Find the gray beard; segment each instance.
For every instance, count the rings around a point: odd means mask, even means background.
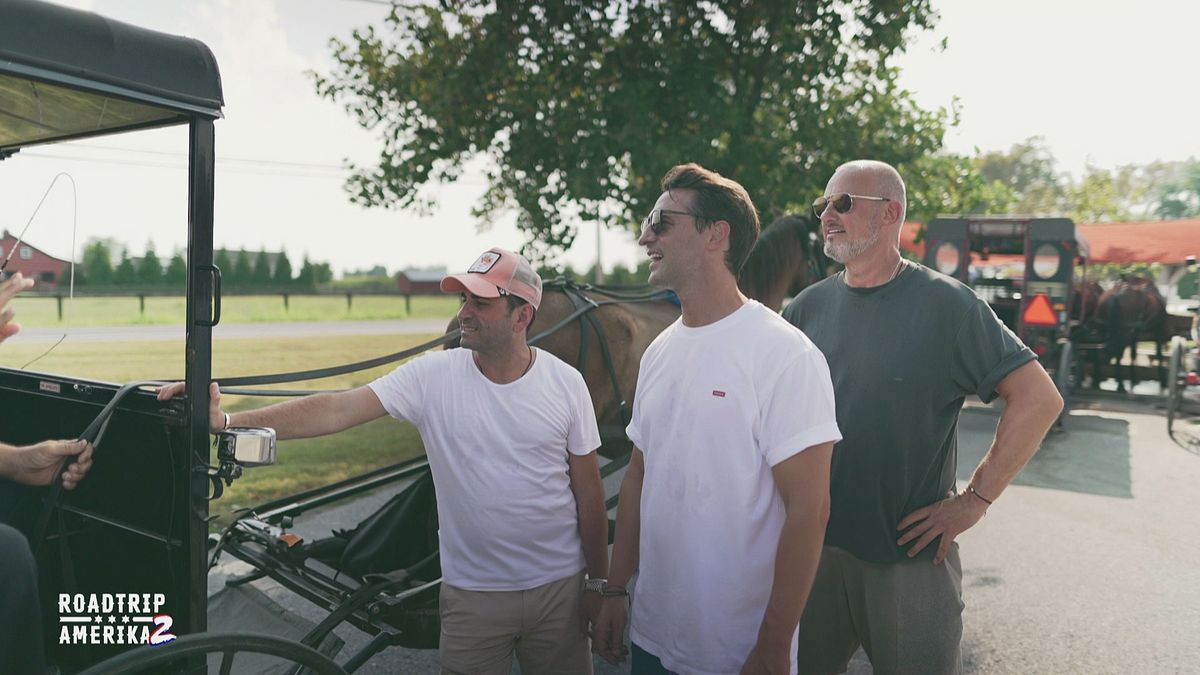
[[[831,244],[828,240],[824,244],[824,254],[842,265],[857,257],[876,244],[880,237],[881,227],[873,227],[865,238],[857,241],[845,242],[838,244]]]

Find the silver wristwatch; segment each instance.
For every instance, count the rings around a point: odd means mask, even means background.
[[[589,591],[603,594],[603,593],[607,587],[608,580],[604,578],[587,578],[584,583],[584,591]]]

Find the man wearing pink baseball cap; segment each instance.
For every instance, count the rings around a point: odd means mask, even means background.
[[[532,305],[535,311],[540,305],[542,294],[542,281],[532,267],[523,257],[501,248],[492,248],[480,255],[464,274],[446,276],[439,285],[443,292],[460,293],[468,291],[477,296],[488,298],[507,296],[515,296]]]
[[[216,382],[211,386],[210,422],[214,433],[230,425],[273,427],[281,440],[334,433],[388,414],[416,425],[424,442],[436,489],[442,574],[440,652],[442,673],[509,674],[514,653],[524,673],[591,674],[592,662],[586,628],[597,616],[607,573],[607,514],[596,452],[600,440],[591,399],[581,374],[558,358],[527,343],[527,331],[542,300],[542,281],[523,256],[494,247],[481,254],[465,273],[448,276],[440,283],[443,291],[461,294],[461,348],[428,353],[405,363],[368,385],[344,392],[316,395],[250,411],[224,414]],[[160,389],[160,400],[182,392],[182,382]]]

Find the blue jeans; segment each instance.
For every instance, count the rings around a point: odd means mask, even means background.
[[[631,675],[676,675],[663,666],[659,657],[653,655],[643,649],[636,644],[631,642]]]
[[[38,574],[35,562],[26,539],[20,532],[6,525],[0,524],[0,663],[5,673],[16,675],[41,675],[45,670],[39,595],[37,589]]]

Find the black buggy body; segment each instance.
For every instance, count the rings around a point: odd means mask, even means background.
[[[183,635],[206,630],[205,565],[208,506],[208,382],[211,376],[211,329],[219,318],[219,273],[212,266],[214,154],[214,122],[222,116],[222,87],[215,58],[206,46],[195,40],[158,33],[67,8],[29,0],[0,1],[0,159],[9,165],[22,163],[24,147],[171,125],[187,125],[189,130],[188,219],[165,213],[162,220],[188,229],[186,343],[178,354],[185,362],[188,398],[163,406],[147,391],[133,391],[116,406],[96,455],[94,470],[77,490],[67,493],[0,482],[0,519],[24,531],[37,555],[49,659],[68,673],[130,648],[128,624],[107,622],[118,614],[112,602],[122,600],[134,626],[161,627],[137,620],[169,615],[172,634]],[[119,385],[20,370],[0,369],[0,441],[16,444],[80,436],[118,392]],[[127,199],[138,199],[138,186],[130,184]],[[60,593],[78,601],[60,607]],[[62,627],[68,628],[68,639],[60,640]]]

